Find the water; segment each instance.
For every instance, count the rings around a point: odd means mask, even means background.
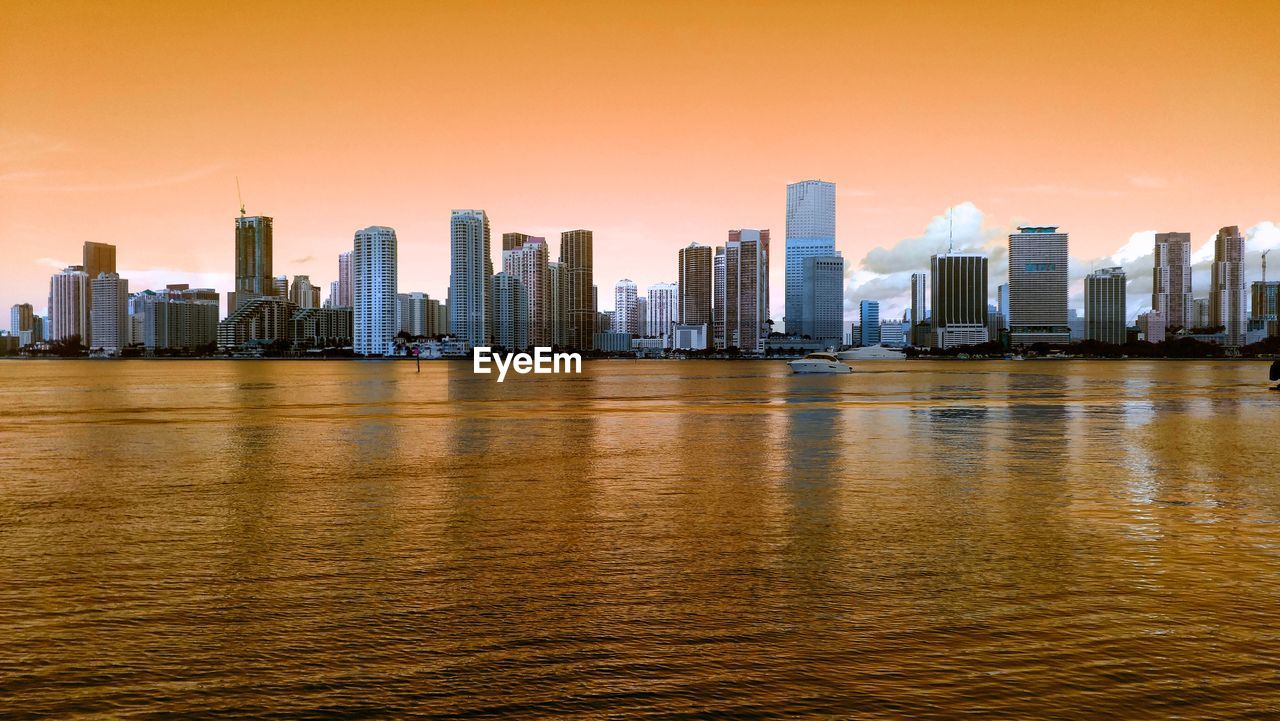
[[[1280,486],[1275,432],[1280,394],[1265,391],[1266,364],[1243,362],[875,362],[850,377],[791,377],[781,362],[588,362],[581,376],[474,377],[466,364],[350,362],[0,362],[0,716],[352,716],[619,715],[1103,718],[1214,718],[1280,714]]]

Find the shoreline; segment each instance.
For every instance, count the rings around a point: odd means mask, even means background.
[[[238,362],[255,361],[318,362],[334,361],[343,362],[415,362],[414,357],[238,357],[216,356],[151,356],[103,358],[40,356],[0,356],[0,361],[87,361],[104,362],[137,361],[230,361]],[[916,362],[942,361],[953,362],[1019,362],[1024,361],[1045,362],[1088,361],[1095,362],[1168,361],[1176,362],[1195,361],[1224,362],[1268,362],[1280,359],[1280,355],[1240,357],[1058,357],[1024,358],[1019,361],[1003,358],[959,358],[939,356],[890,358],[873,358],[849,361],[857,366],[868,363],[907,361]],[[797,359],[803,356],[757,357],[657,358],[600,357],[582,356],[584,362],[592,361],[737,362],[783,362]],[[421,359],[424,363],[457,362],[471,362],[470,357]]]

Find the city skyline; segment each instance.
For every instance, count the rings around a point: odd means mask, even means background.
[[[1227,223],[1276,243],[1280,150],[1270,137],[1280,108],[1264,53],[1219,53],[1203,38],[1230,37],[1243,48],[1265,42],[1278,10],[1272,5],[1239,6],[1232,14],[1197,7],[1093,6],[1024,7],[939,4],[928,12],[893,12],[889,5],[733,7],[734,24],[721,24],[729,5],[674,9],[562,4],[540,9],[486,5],[325,13],[307,33],[290,33],[287,16],[249,5],[230,13],[191,9],[161,17],[145,5],[15,7],[0,46],[3,97],[22,98],[23,113],[0,124],[0,246],[9,261],[0,270],[0,306],[43,302],[46,275],[76,262],[82,240],[128,246],[118,270],[138,288],[181,282],[226,292],[234,286],[223,247],[227,217],[240,207],[234,181],[239,175],[248,212],[275,218],[275,269],[327,285],[352,231],[375,223],[397,228],[403,285],[443,298],[448,281],[443,214],[456,207],[484,207],[500,228],[549,237],[567,228],[592,228],[598,247],[595,275],[606,285],[627,276],[641,287],[671,280],[667,257],[691,242],[715,245],[730,227],[772,228],[781,237],[786,219],[778,188],[810,177],[836,182],[836,246],[846,258],[845,322],[863,297],[879,300],[886,315],[896,315],[909,295],[909,279],[891,269],[947,208],[970,208],[982,218],[969,245],[1005,236],[1019,224],[1055,224],[1072,230],[1072,306],[1082,307],[1082,279],[1091,267],[1127,266],[1132,317],[1150,295],[1147,277],[1115,257],[1136,233],[1190,231],[1196,253]],[[495,52],[474,63],[459,64],[460,39],[419,43],[422,29],[456,22],[486,26]],[[226,37],[247,33],[273,51],[259,57],[215,61]],[[437,99],[466,84],[490,88],[483,101],[442,114]],[[727,125],[713,109],[736,97],[752,97],[759,108]],[[384,39],[379,53],[353,54],[345,40],[358,29]],[[396,115],[372,118],[356,109],[374,99],[398,101]],[[374,178],[351,173],[372,161],[387,169]],[[785,288],[783,263],[773,263],[769,285]],[[784,296],[774,292],[769,316],[782,319]],[[1209,269],[1196,270],[1196,293],[1209,288]],[[183,39],[138,46],[136,35]],[[1010,100],[1032,88],[1046,103]],[[746,45],[766,49],[745,59],[736,50]],[[911,63],[902,62],[901,39],[909,38]],[[1244,272],[1257,279],[1257,261],[1250,254]],[[535,108],[517,118],[507,107]]]

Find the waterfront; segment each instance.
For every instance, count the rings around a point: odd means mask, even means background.
[[[0,364],[0,625],[0,701],[6,715],[354,715],[629,714],[1090,717],[1191,718],[1279,714],[1280,485],[1274,434],[1280,394],[1266,392],[1266,362],[867,362],[852,376],[793,377],[782,362],[588,361],[579,376],[509,376],[502,385],[457,363],[310,362],[16,361]]]

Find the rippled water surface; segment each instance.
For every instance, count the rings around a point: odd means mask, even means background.
[[[1276,717],[1280,712],[1280,393],[1265,391],[1266,364],[1243,362],[867,362],[850,377],[791,377],[781,362],[588,362],[581,376],[473,377],[467,364],[363,362],[12,361],[0,363],[0,715],[359,716],[618,715],[1103,718]]]

